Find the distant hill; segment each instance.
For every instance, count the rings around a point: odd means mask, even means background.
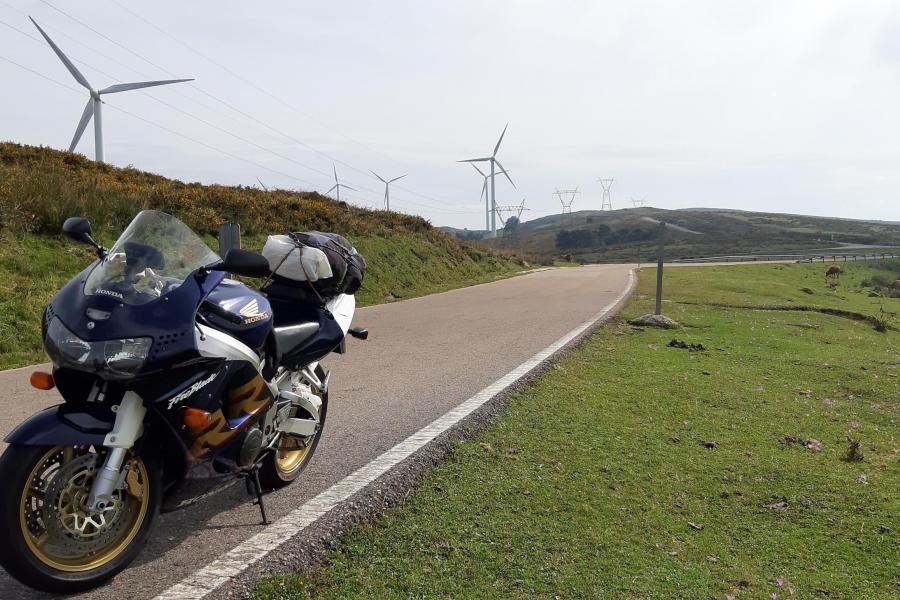
[[[719,209],[696,208],[679,210],[666,210],[647,207],[612,211],[581,211],[566,215],[552,215],[521,223],[514,232],[481,243],[491,246],[500,247],[543,259],[569,254],[576,260],[584,262],[610,262],[655,257],[660,221],[668,224],[666,251],[668,258],[685,258],[739,254],[803,253],[834,248],[850,248],[854,246],[900,246],[900,223],[884,221],[864,220]]]

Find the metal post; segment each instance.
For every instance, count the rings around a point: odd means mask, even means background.
[[[241,248],[241,229],[239,224],[235,223],[226,223],[219,226],[219,253],[223,258],[231,248]]]
[[[662,315],[662,297],[663,275],[664,250],[666,227],[665,222],[661,222],[660,226],[658,252],[657,271],[656,302],[656,306],[655,315]]]

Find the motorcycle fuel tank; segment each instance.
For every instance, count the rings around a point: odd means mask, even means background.
[[[210,292],[201,310],[213,326],[232,335],[250,348],[258,349],[263,346],[273,326],[273,311],[266,297],[241,283],[231,279],[225,279]]]

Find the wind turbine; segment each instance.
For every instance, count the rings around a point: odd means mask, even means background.
[[[389,190],[389,185],[394,182],[407,176],[407,174],[402,175],[389,180],[386,180],[376,173],[370,170],[372,174],[385,184],[385,191],[384,202],[385,210],[390,211]]]
[[[470,163],[483,162],[490,162],[491,169],[490,176],[490,186],[491,212],[490,225],[491,237],[496,237],[496,214],[495,216],[496,203],[495,176],[496,166],[499,166],[501,173],[505,175],[514,188],[517,188],[496,156],[508,126],[507,122],[491,156],[487,157],[462,160],[457,162],[466,162]]]
[[[326,193],[327,194],[333,190],[337,190],[336,199],[340,203],[340,194],[342,187],[352,191],[358,191],[350,186],[340,183],[336,172],[336,168],[333,163],[333,169],[335,181],[335,185],[330,188]]]
[[[485,199],[485,217],[486,221],[485,228],[485,232],[490,231],[490,216],[491,212],[489,202],[490,199],[488,189],[488,183],[490,176],[481,171],[474,163],[470,163],[473,168],[483,177],[484,180],[479,202],[483,196]],[[505,174],[508,172],[504,170],[503,173]]]
[[[74,150],[90,120],[94,118],[95,159],[99,162],[104,162],[101,109],[102,105],[101,95],[137,89],[190,81],[194,79],[178,79],[116,84],[102,89],[94,89],[84,76],[36,22],[33,18],[29,18],[78,83],[89,91],[90,95],[69,148],[70,152]]]

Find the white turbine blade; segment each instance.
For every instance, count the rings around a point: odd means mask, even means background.
[[[487,178],[485,178],[480,196],[479,197],[479,202],[484,197],[488,190],[487,189]]]
[[[492,156],[494,156],[495,157],[498,151],[506,131],[508,127],[508,123],[507,123],[503,130],[499,139],[496,145]]]
[[[500,162],[495,160],[496,163],[500,168],[501,173],[506,177],[515,189],[517,189],[516,186],[505,169]]]
[[[335,184],[335,185],[328,189],[325,193],[325,194],[329,194],[330,193],[337,188],[338,188],[338,184]]]
[[[356,189],[348,185],[344,184],[340,184],[340,187],[343,189],[352,190],[350,191],[359,192]]]
[[[118,84],[116,84],[103,89],[99,90],[99,94],[108,94],[137,89],[165,85],[182,82],[193,81],[193,79],[175,79],[173,80],[163,80]]]
[[[333,171],[336,184],[338,184],[338,177],[336,171],[336,167],[333,162]]]
[[[391,183],[398,180],[403,178],[407,176],[407,174],[406,174],[399,176],[392,179],[388,182],[386,183]]]
[[[482,177],[486,177],[486,174],[479,169],[474,163],[469,163]]]
[[[456,161],[461,163],[465,162],[470,163],[479,162],[483,162],[492,160],[493,157],[486,157],[484,158],[476,158],[464,160]]]
[[[51,39],[36,22],[34,19],[29,16],[29,18],[45,39],[76,80],[84,87],[90,91],[93,91],[88,81],[61,50]]]
[[[93,98],[89,98],[86,105],[76,130],[69,148],[70,152],[74,150],[78,143],[84,131],[94,114]]]
[[[373,171],[371,169],[370,172],[381,181],[384,183],[389,183],[379,175]]]

